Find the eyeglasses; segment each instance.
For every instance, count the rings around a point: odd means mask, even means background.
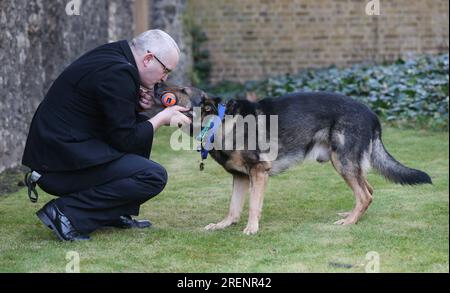
[[[163,62],[158,59],[160,58],[157,58],[155,54],[152,53],[153,57],[160,63],[163,68],[164,74],[166,75],[170,74],[172,70],[165,66],[164,63],[161,63]],[[147,50],[147,53],[151,53],[151,52]]]

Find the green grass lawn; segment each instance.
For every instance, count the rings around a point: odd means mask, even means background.
[[[0,272],[65,272],[67,251],[77,251],[80,255],[80,272],[365,272],[366,254],[372,250],[379,254],[380,272],[449,272],[449,176],[448,133],[440,133],[388,128],[384,130],[384,142],[388,150],[405,165],[426,171],[433,179],[434,185],[409,187],[388,183],[380,175],[370,174],[369,180],[375,189],[373,204],[359,223],[350,227],[336,226],[331,223],[339,219],[336,213],[352,209],[355,197],[330,164],[304,163],[270,179],[266,193],[259,233],[249,237],[242,233],[247,219],[247,204],[240,223],[222,231],[208,232],[203,229],[207,224],[221,220],[227,214],[231,189],[231,176],[209,158],[203,173],[198,170],[199,154],[194,151],[172,151],[169,146],[170,128],[158,131],[151,158],[166,167],[169,174],[169,183],[162,193],[142,206],[140,218],[149,218],[154,224],[154,228],[143,230],[104,229],[94,232],[90,242],[62,243],[33,214],[52,197],[41,191],[38,204],[29,203],[24,187],[18,192],[0,198]]]

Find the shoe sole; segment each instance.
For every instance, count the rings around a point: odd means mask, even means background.
[[[138,224],[134,227],[136,228],[141,229],[151,228],[152,226],[152,224],[150,223],[146,223],[144,224]]]
[[[47,215],[44,210],[39,210],[36,214],[39,219],[48,227],[52,230],[61,241],[67,241],[66,239],[62,237],[56,228],[53,223]]]

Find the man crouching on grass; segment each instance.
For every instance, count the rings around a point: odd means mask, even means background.
[[[130,215],[138,215],[140,205],[161,192],[167,183],[167,172],[161,165],[149,160],[154,132],[162,125],[169,125],[172,118],[175,125],[192,121],[180,112],[189,110],[178,106],[167,108],[150,119],[138,112],[152,108],[153,103],[150,97],[140,91],[140,85],[150,90],[158,83],[166,80],[169,73],[177,66],[180,51],[174,40],[165,31],[151,30],[141,34],[130,42],[122,41],[103,45],[85,54],[68,66],[55,81],[34,115],[28,136],[22,163],[31,168],[33,176],[25,183],[33,190],[35,183],[46,192],[60,197],[49,202],[36,213],[39,219],[54,232],[61,241],[88,240],[90,233],[100,227],[109,226],[124,228],[144,228],[152,226],[149,220],[133,220]]]

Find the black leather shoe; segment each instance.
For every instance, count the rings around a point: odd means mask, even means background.
[[[53,231],[60,240],[65,241],[71,241],[90,240],[89,235],[82,235],[75,229],[70,221],[57,207],[53,199],[42,208],[36,214],[41,221]]]
[[[151,222],[147,220],[136,220],[131,218],[131,216],[122,216],[108,225],[109,226],[125,229],[134,228],[147,228],[152,226]]]

